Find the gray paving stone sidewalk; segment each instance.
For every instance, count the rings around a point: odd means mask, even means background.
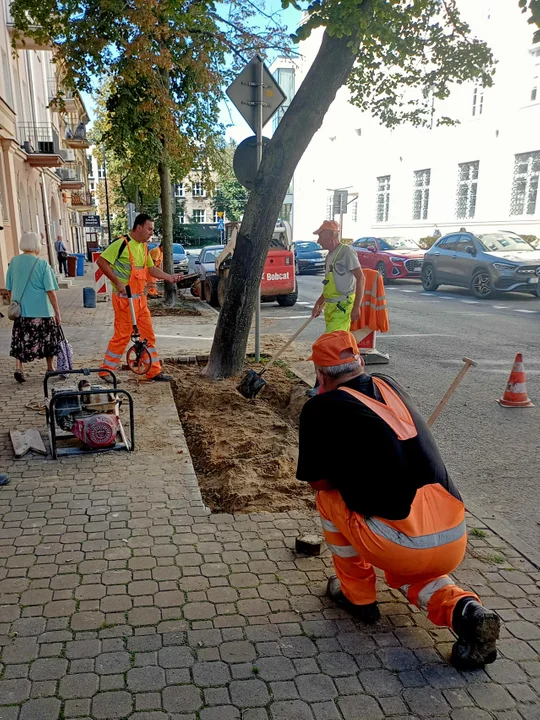
[[[114,720],[377,720],[382,717],[397,720],[540,720],[540,573],[532,564],[474,518],[469,521],[471,553],[455,575],[459,582],[477,591],[487,606],[497,609],[504,622],[498,662],[483,671],[461,674],[446,663],[454,637],[448,630],[435,627],[380,581],[379,596],[383,618],[376,627],[365,628],[334,607],[323,594],[332,559],[297,557],[291,548],[298,532],[318,527],[315,517],[296,513],[241,515],[210,514],[203,504],[169,386],[134,386],[138,440],[137,452],[80,456],[57,461],[31,456],[15,462],[7,434],[10,427],[44,426],[44,418],[25,406],[41,398],[41,386],[36,370],[24,386],[14,384],[7,359],[0,359],[1,374],[0,468],[10,472],[11,485],[0,490],[0,720]]]

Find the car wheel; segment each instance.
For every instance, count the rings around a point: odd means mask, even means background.
[[[494,294],[491,277],[489,271],[481,270],[474,274],[471,282],[470,289],[474,296],[479,299],[489,299]]]
[[[213,307],[218,307],[218,294],[217,296],[218,283],[219,281],[217,276],[209,276],[205,281],[204,286],[204,290],[206,301]]]
[[[423,287],[426,292],[435,292],[439,286],[437,282],[436,283],[435,268],[430,264],[424,264],[422,268],[421,278]]]
[[[383,281],[385,284],[388,282],[388,278],[386,266],[383,262],[379,262],[376,266],[376,268],[377,272],[381,274]]]

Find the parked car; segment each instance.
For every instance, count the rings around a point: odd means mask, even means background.
[[[381,273],[385,281],[398,278],[420,278],[422,265],[425,252],[414,240],[401,237],[361,237],[352,244],[357,252],[360,263],[362,267],[374,269]]]
[[[188,259],[188,274],[192,274],[198,272],[198,266],[195,264],[199,257],[201,252],[201,248],[184,248]]]
[[[480,234],[458,232],[445,235],[426,253],[422,273],[423,288],[429,292],[436,291],[439,285],[443,284],[469,288],[474,296],[480,299],[488,299],[496,292],[526,292],[539,296],[540,262],[540,252],[514,232],[505,231],[494,231]]]
[[[179,243],[173,243],[173,263],[174,273],[177,274],[181,273],[186,274],[188,273],[188,259],[183,246]],[[148,249],[150,250],[156,247],[160,243],[152,242],[148,242]]]
[[[324,272],[327,252],[316,241],[294,241],[293,245],[298,274],[307,273],[313,273]]]

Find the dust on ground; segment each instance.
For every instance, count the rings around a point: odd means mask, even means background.
[[[267,385],[254,400],[248,401],[236,390],[240,377],[216,381],[203,376],[199,365],[182,365],[168,361],[165,370],[174,376],[173,392],[204,500],[212,510],[231,513],[264,511],[273,512],[313,508],[313,493],[307,485],[295,480],[298,448],[298,417],[305,398],[305,385],[283,366],[272,366],[265,375]]]

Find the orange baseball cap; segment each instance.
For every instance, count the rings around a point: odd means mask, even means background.
[[[360,356],[356,340],[353,334],[348,331],[339,330],[324,334],[312,345],[312,353],[308,360],[312,360],[316,366],[323,367],[330,367],[349,363],[356,359],[360,359]],[[345,351],[351,351],[350,354]]]
[[[318,235],[324,231],[339,232],[339,226],[337,222],[332,220],[325,220],[322,224],[318,230],[317,230],[312,234]]]

